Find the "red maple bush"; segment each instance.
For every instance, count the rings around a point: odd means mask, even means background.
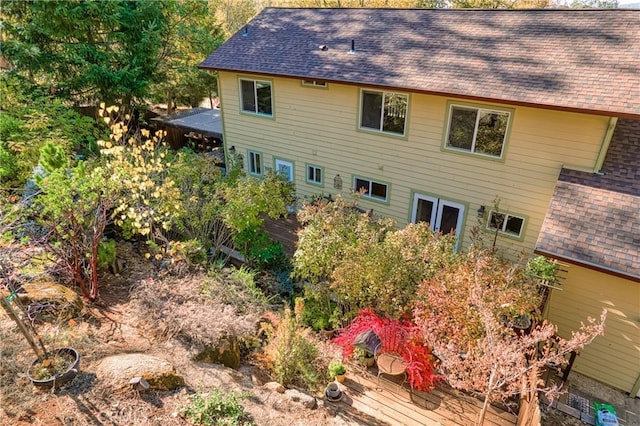
[[[424,391],[430,390],[442,377],[435,373],[434,358],[425,343],[419,328],[411,321],[403,319],[398,320],[379,316],[371,309],[362,309],[349,326],[341,330],[339,335],[332,341],[343,348],[343,355],[346,359],[352,356],[355,348],[354,343],[358,337],[367,332],[373,332],[378,338],[380,342],[376,352],[393,352],[401,356],[407,365],[406,369],[408,382],[413,389]]]

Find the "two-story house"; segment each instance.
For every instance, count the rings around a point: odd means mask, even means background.
[[[560,324],[560,334],[576,328],[587,314],[597,316],[602,306],[610,309],[606,334],[583,352],[573,369],[629,392],[640,387],[640,247],[638,129],[636,120],[640,120],[640,12],[627,10],[502,10],[294,9],[267,8],[199,65],[218,72],[226,153],[240,160],[248,173],[259,176],[271,167],[295,182],[298,196],[331,195],[364,189],[361,207],[395,219],[401,224],[425,220],[436,230],[456,233],[460,250],[469,244],[471,228],[479,225],[490,241],[497,231],[497,246],[508,256],[535,251],[576,264],[569,270],[564,291],[552,294],[549,316]],[[627,175],[615,183],[609,178],[598,193],[575,193],[589,178],[600,179],[604,164],[627,168]],[[597,204],[601,222],[591,223],[588,214]],[[613,147],[631,154],[619,159],[611,154]],[[604,256],[588,257],[592,248]],[[623,122],[629,131],[618,131]],[[616,193],[616,185],[627,189]]]

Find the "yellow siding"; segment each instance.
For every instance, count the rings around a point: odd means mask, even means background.
[[[558,326],[558,333],[563,337],[570,337],[572,330],[576,330],[587,316],[598,317],[603,308],[609,309],[605,329],[605,334],[596,338],[593,343],[582,350],[574,365],[573,370],[611,386],[627,392],[631,390],[640,373],[640,283],[634,282],[577,266],[571,265],[567,274],[567,278],[562,291],[553,290],[550,300],[548,319]]]
[[[240,114],[237,73],[219,72],[224,115],[225,142],[242,154],[249,148],[262,151],[266,166],[273,166],[274,156],[295,161],[295,179],[298,195],[304,197],[321,192],[336,195],[332,180],[339,173],[343,181],[343,192],[349,192],[355,174],[390,184],[390,201],[386,204],[368,200],[361,201],[362,208],[372,208],[375,213],[396,218],[401,226],[409,222],[412,205],[412,191],[434,194],[444,199],[465,203],[467,207],[463,245],[469,244],[469,232],[477,223],[476,211],[481,204],[490,207],[496,195],[500,197],[502,210],[527,216],[528,220],[523,241],[500,237],[498,243],[507,255],[533,249],[562,164],[583,169],[593,169],[608,122],[607,117],[516,107],[504,162],[441,151],[448,98],[410,93],[408,137],[403,139],[358,130],[359,87],[330,83],[327,89],[303,87],[299,79],[269,78],[273,83],[274,119]],[[324,167],[325,184],[322,189],[305,183],[305,163]],[[485,233],[487,242],[492,236]]]

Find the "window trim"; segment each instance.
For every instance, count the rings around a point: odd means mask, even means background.
[[[356,180],[362,180],[369,181],[369,190],[372,184],[374,183],[386,186],[386,198],[384,199],[368,195],[371,192],[367,191],[368,192],[361,196],[365,199],[374,201],[380,203],[386,204],[390,204],[390,195],[391,185],[387,182],[371,178],[366,177],[359,175],[352,175],[352,184],[351,188],[356,192],[358,192],[360,188],[356,188]]]
[[[402,139],[407,139],[408,135],[410,108],[411,94],[409,93],[397,91],[388,91],[370,88],[360,88],[357,124],[357,130],[368,133],[384,135]],[[384,111],[384,102],[386,94],[394,94],[406,96],[407,101],[404,124],[403,133],[401,134],[382,130]],[[375,92],[383,94],[379,129],[376,129],[362,126],[363,106],[363,98],[364,92]]]
[[[301,82],[301,86],[306,87],[321,89],[328,89],[328,83],[326,80],[314,79],[302,79]]]
[[[495,233],[497,228],[491,227],[491,219],[493,214],[501,214],[505,215],[505,220],[502,226],[503,229],[498,229],[498,234],[505,237],[520,241],[523,241],[525,236],[528,221],[528,217],[522,214],[514,213],[507,211],[501,211],[493,209],[490,209],[488,213],[486,223],[484,227],[484,231],[491,233]],[[512,217],[522,219],[522,224],[519,235],[507,232],[503,230],[507,223],[507,217]]]
[[[266,79],[248,76],[238,76],[239,105],[239,109],[241,114],[243,114],[267,118],[275,118],[274,86],[272,79]],[[256,91],[258,82],[263,83],[269,83],[271,90],[271,114],[262,113],[257,111],[258,104]],[[244,109],[243,104],[242,81],[248,81],[253,82],[254,86],[254,99],[256,107],[256,111],[252,112]]]
[[[305,182],[308,184],[313,185],[319,187],[324,187],[325,173],[324,167],[309,163],[305,163]],[[321,174],[321,180],[322,181],[318,182],[312,180],[309,180],[309,168],[311,168],[312,167],[315,169],[319,169]],[[314,170],[314,177],[316,172]]]
[[[508,145],[510,138],[510,134],[515,114],[515,109],[506,107],[484,104],[462,102],[450,100],[446,103],[445,125],[443,131],[443,138],[441,150],[451,153],[466,155],[489,160],[504,162]],[[508,118],[500,157],[449,146],[448,142],[450,130],[452,114],[452,109],[456,106],[468,109],[472,109],[503,113],[508,113]],[[474,129],[474,142],[477,132],[478,117]]]
[[[262,152],[250,149],[247,149],[247,169],[246,167],[247,173],[248,173],[255,176],[263,176],[265,171],[264,160],[264,156]],[[251,159],[252,153],[255,157],[255,155],[259,155],[260,157],[260,170],[261,171],[257,172],[251,170]],[[254,161],[255,163],[255,158]]]

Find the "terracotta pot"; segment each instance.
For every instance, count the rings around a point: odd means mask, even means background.
[[[344,383],[346,376],[347,375],[344,374],[340,375],[336,375],[335,377],[336,381],[340,383]]]

